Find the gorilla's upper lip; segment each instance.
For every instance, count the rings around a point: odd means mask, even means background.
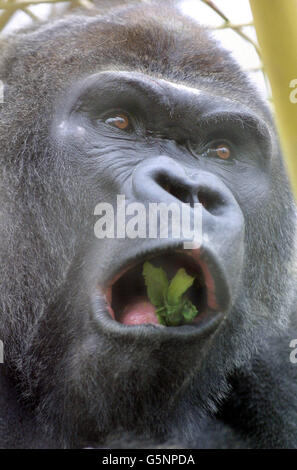
[[[105,308],[97,309],[97,316],[100,322],[104,323],[104,328],[120,330],[125,329],[133,330],[143,328],[154,331],[164,332],[168,330],[176,332],[190,332],[193,328],[196,332],[215,327],[219,320],[230,307],[231,297],[226,275],[217,257],[208,247],[195,250],[185,250],[180,247],[170,248],[161,248],[153,250],[135,254],[134,258],[127,259],[114,268],[105,283],[98,286],[96,295],[105,298]],[[133,289],[136,291],[135,295],[139,295],[139,283],[145,283],[141,274],[144,261],[150,260],[154,265],[154,259],[160,262],[169,260],[169,264],[176,261],[177,268],[183,266],[193,274],[197,273],[200,288],[198,297],[191,301],[197,306],[198,301],[198,315],[192,324],[163,328],[149,321],[125,326],[121,320],[121,301],[124,297],[129,302],[129,295],[134,294]]]

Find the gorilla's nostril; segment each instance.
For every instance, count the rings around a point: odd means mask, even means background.
[[[213,192],[205,189],[202,189],[198,191],[198,199],[199,201],[207,211],[213,214],[217,214],[221,207],[223,202],[222,198],[219,197],[219,194]]]
[[[160,175],[157,179],[157,183],[168,193],[170,194],[177,199],[184,203],[188,202],[192,203],[192,199],[190,195],[190,191],[184,186],[180,183],[171,181],[168,177],[164,175]]]
[[[194,204],[198,202],[202,204],[205,209],[212,214],[218,214],[224,202],[222,198],[219,193],[209,190],[209,188],[204,188],[199,190],[179,181],[174,181],[166,175],[160,175],[157,179],[157,183],[168,193],[183,203],[189,203],[193,208]]]

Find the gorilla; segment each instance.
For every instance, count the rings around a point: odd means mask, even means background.
[[[296,211],[270,110],[229,52],[225,51],[204,27],[181,13],[174,3],[120,2],[101,5],[95,12],[78,11],[2,38],[0,76],[4,89],[0,128],[1,166],[0,255],[1,259],[0,338],[4,346],[4,363],[0,365],[0,447],[5,448],[76,448],[93,447],[154,445],[190,448],[297,448],[297,366],[290,361],[290,343],[297,335],[296,306]],[[124,195],[126,204],[174,203],[193,212],[197,202],[202,210],[202,238],[199,248],[184,249],[185,238],[95,237],[96,206],[103,201],[115,208],[118,195]],[[168,326],[158,325],[152,304],[147,300],[141,267],[148,259],[169,273],[183,267],[196,278],[189,294],[199,313],[191,323]]]

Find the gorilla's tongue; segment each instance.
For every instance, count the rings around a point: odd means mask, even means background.
[[[155,307],[152,303],[148,301],[147,297],[143,296],[144,297],[138,297],[132,302],[126,305],[119,319],[120,323],[128,325],[151,324],[159,324],[155,311]]]

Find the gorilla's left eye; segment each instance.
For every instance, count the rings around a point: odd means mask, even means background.
[[[234,149],[232,145],[228,142],[217,140],[209,142],[205,142],[203,146],[196,146],[195,144],[189,143],[189,148],[193,153],[195,155],[199,157],[220,159],[223,160],[233,160],[234,154]]]
[[[130,119],[126,114],[115,113],[110,115],[109,116],[109,117],[104,120],[105,124],[107,124],[122,130],[128,130],[131,128],[131,124]]]

